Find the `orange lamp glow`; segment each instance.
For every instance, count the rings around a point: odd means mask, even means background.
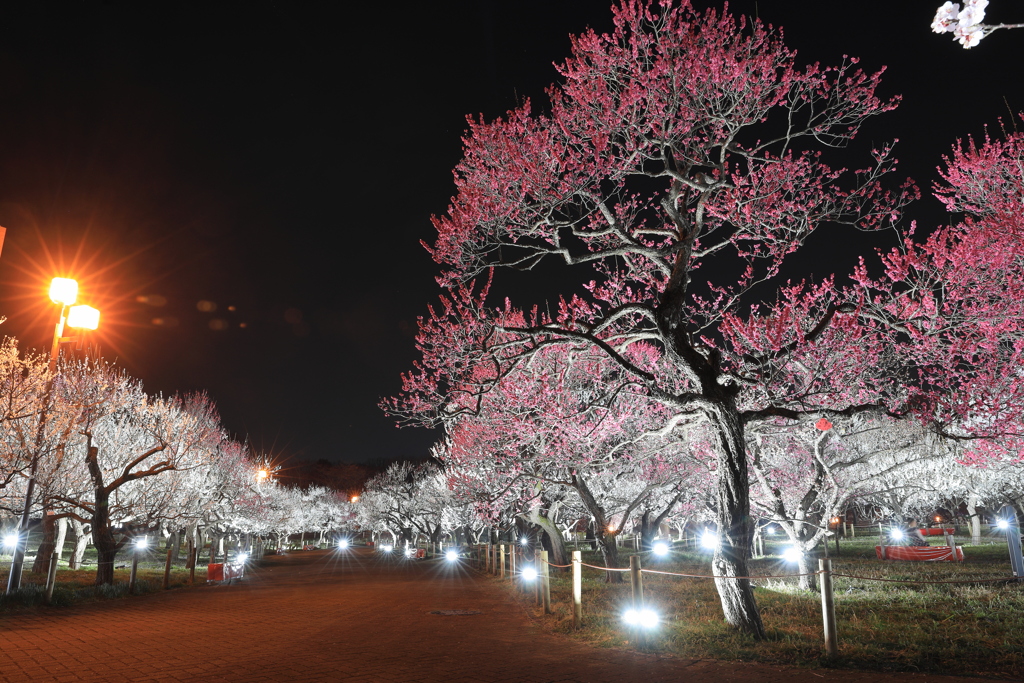
[[[77,281],[67,278],[58,278],[52,279],[49,291],[49,295],[52,301],[67,306],[74,304],[77,300],[78,286]]]
[[[70,308],[68,314],[67,321],[67,325],[72,328],[96,330],[99,324],[100,313],[98,309],[85,305],[77,305]]]
[[[269,475],[269,474],[266,470],[262,469],[257,472],[257,479],[262,480],[260,481],[267,479]]]

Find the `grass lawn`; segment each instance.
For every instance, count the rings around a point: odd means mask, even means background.
[[[796,589],[796,580],[756,580],[756,596],[769,638],[760,643],[725,626],[720,605],[712,580],[643,574],[645,603],[656,610],[663,620],[650,639],[651,649],[691,658],[735,659],[794,665],[980,675],[1017,679],[1024,675],[1024,583],[906,585],[836,577],[834,583],[840,657],[830,661],[824,654],[820,594]],[[985,539],[985,545],[964,547],[965,562],[883,562],[875,558],[877,535],[842,541],[840,556],[830,547],[834,573],[914,581],[1001,578],[1012,576],[1005,542],[994,536]],[[606,584],[603,572],[584,567],[582,597],[584,621],[581,631],[572,630],[571,573],[552,574],[551,586],[553,614],[544,616],[537,607],[534,613],[553,630],[594,645],[627,646],[631,635],[620,618],[632,599],[628,573],[622,585]],[[710,553],[675,549],[667,559],[641,555],[644,568],[710,575]],[[797,569],[781,561],[782,544],[768,544],[766,557],[751,561],[753,575],[794,574]],[[583,563],[601,565],[600,555],[584,552]],[[626,564],[632,551],[622,550],[621,561]]]
[[[126,597],[130,571],[132,549],[127,548],[118,554],[115,564],[114,585],[96,588],[95,584],[97,557],[95,548],[90,546],[86,551],[82,567],[75,570],[68,569],[67,559],[70,555],[71,549],[69,544],[59,565],[54,589],[53,606],[59,607],[91,600]],[[0,556],[0,579],[4,582],[0,588],[0,612],[5,611],[43,606],[43,593],[46,582],[46,574],[36,574],[31,572],[35,554],[28,554],[22,578],[22,587],[17,593],[10,595],[1,594],[6,587],[12,558],[9,554]],[[161,547],[144,552],[139,564],[135,593],[138,594],[162,590],[166,550]],[[189,585],[189,572],[185,566],[185,549],[172,564],[169,588],[176,588]],[[205,583],[206,577],[205,561],[201,558],[195,573],[196,584]],[[30,544],[30,552],[35,546]]]

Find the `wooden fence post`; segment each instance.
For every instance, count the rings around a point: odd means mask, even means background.
[[[550,568],[548,562],[548,551],[544,550],[540,554],[541,570],[542,599],[544,612],[546,614],[552,614],[551,606],[550,587]]]
[[[640,557],[633,554],[630,558],[630,568],[629,566],[632,592],[632,607],[639,614],[644,608],[644,600]],[[642,648],[646,646],[646,639],[643,627],[639,623],[634,626],[634,638],[637,646]]]
[[[139,560],[139,548],[132,546],[132,560],[128,588],[128,593],[132,594],[136,585],[138,564]]]
[[[831,559],[819,559],[819,568],[821,575],[821,593],[824,635],[826,653],[830,658],[838,655],[838,644],[831,570]]]
[[[500,570],[500,578],[505,579],[505,544],[501,544],[500,547],[500,564],[499,562]]]
[[[540,560],[540,551],[536,549],[534,551],[534,556],[533,565],[536,571],[536,577],[534,581],[534,590],[537,605],[542,605],[542,587]]]
[[[510,580],[514,583],[515,582],[516,568],[516,545],[514,544],[510,544],[509,551],[510,556],[509,559],[510,568],[509,575]]]
[[[176,543],[171,543],[169,538],[168,540],[164,574],[163,581],[163,587],[165,590],[170,588],[170,575],[172,566],[172,562],[177,550],[177,547]]]
[[[582,567],[581,552],[577,550],[572,552],[572,571],[573,609],[574,629],[581,629],[582,616],[581,593],[581,569]]]
[[[55,548],[50,560],[48,569],[47,582],[45,588],[44,600],[47,605],[52,604],[52,597],[60,556],[60,552]]]

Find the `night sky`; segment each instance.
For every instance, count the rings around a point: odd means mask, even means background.
[[[0,11],[0,224],[9,229],[0,262],[0,331],[38,348],[48,344],[56,311],[44,294],[53,275],[75,276],[82,284],[81,300],[103,310],[101,348],[157,392],[205,390],[218,402],[227,428],[278,457],[356,462],[422,458],[437,435],[421,430],[396,430],[375,404],[399,389],[399,373],[412,365],[415,320],[437,296],[436,268],[418,241],[431,238],[430,215],[443,212],[453,191],[451,178],[466,114],[499,115],[526,97],[543,101],[543,88],[557,77],[551,64],[568,55],[568,35],[590,27],[610,29],[610,12],[605,1],[527,1],[507,2],[319,5],[253,3],[225,8],[80,3]],[[868,69],[888,65],[882,93],[904,95],[901,110],[875,119],[863,132],[864,146],[897,137],[901,170],[927,188],[935,178],[935,167],[953,142],[1024,109],[1024,30],[997,32],[969,51],[928,29],[939,0],[863,3],[765,0],[729,3],[732,9],[783,27],[801,62],[837,63],[844,54],[859,56]],[[526,301],[558,295],[558,286],[508,277],[498,287]],[[1024,22],[1024,6],[1010,0],[991,0],[987,22]],[[936,200],[926,199],[912,213],[926,224],[945,219]]]

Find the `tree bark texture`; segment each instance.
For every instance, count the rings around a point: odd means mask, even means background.
[[[749,480],[743,427],[732,400],[717,405],[714,423],[718,435],[719,445],[717,456],[718,473],[717,492],[717,520],[721,539],[713,555],[712,566],[716,583],[726,622],[743,632],[762,640],[766,635],[749,580],[741,577],[749,576],[748,563],[753,527],[749,512]]]
[[[43,539],[38,547],[31,571],[36,574],[47,574],[49,569],[50,559],[53,553],[56,527],[56,522],[54,514],[51,509],[44,509],[42,523]]]

